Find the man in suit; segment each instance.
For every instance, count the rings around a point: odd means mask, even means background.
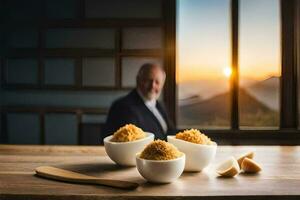
[[[148,63],[142,65],[137,75],[136,79],[137,87],[133,90],[127,95],[115,101],[112,105],[109,111],[106,123],[103,131],[104,137],[112,134],[122,126],[126,124],[131,123],[139,127],[145,131],[154,133],[156,138],[162,139],[166,139],[167,134],[173,133],[174,129],[173,125],[168,116],[163,106],[157,101],[160,95],[166,78],[166,74],[162,67],[156,64]]]

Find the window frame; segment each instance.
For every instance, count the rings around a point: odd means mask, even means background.
[[[231,0],[231,41],[232,53],[231,60],[233,72],[230,84],[231,108],[231,125],[229,129],[215,130],[211,129],[203,130],[204,133],[213,138],[221,144],[282,144],[293,145],[300,144],[300,131],[298,128],[298,106],[297,102],[298,98],[297,89],[297,63],[297,44],[299,44],[300,23],[299,14],[300,0],[292,0],[290,1],[280,0],[281,44],[281,70],[282,72],[280,82],[280,122],[279,129],[273,130],[263,130],[259,129],[253,130],[241,130],[239,126],[238,90],[239,89],[238,72],[238,44],[239,40],[238,36],[239,14],[239,0]],[[165,64],[167,75],[164,97],[165,103],[171,117],[177,126],[177,113],[176,78],[176,0],[165,0],[166,17],[164,16],[166,25],[165,30],[166,37],[165,42]]]

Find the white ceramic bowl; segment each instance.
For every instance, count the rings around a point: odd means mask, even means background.
[[[175,136],[167,136],[167,141],[177,147],[180,151],[186,154],[186,155],[185,171],[191,171],[198,172],[205,168],[206,167],[211,163],[215,156],[217,148],[217,144],[215,142],[211,145],[207,145],[197,144],[178,139],[175,138]]]
[[[149,160],[140,158],[140,154],[139,152],[136,156],[136,160],[137,168],[139,172],[147,181],[155,183],[168,183],[172,182],[178,178],[182,173],[184,169],[185,163],[185,154],[184,154],[180,157],[176,159],[170,160]]]
[[[112,142],[111,140],[113,136],[113,135],[105,137],[104,140],[104,144],[106,152],[110,158],[112,160],[116,163],[120,165],[127,166],[135,166],[136,164],[135,157],[137,153],[142,151],[145,147],[148,144],[154,140],[154,134],[147,132],[146,133],[146,137],[142,139],[137,140],[128,142]]]

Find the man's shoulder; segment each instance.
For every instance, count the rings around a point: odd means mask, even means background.
[[[136,105],[136,104],[139,100],[137,94],[138,93],[134,90],[133,90],[126,95],[114,101],[112,105],[118,107],[125,107],[123,106],[127,107],[127,106],[129,107],[135,105]]]

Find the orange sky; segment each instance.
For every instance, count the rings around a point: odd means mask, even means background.
[[[202,79],[209,80],[224,79],[226,78],[224,74],[224,68],[228,66],[228,65],[214,66],[206,67],[200,65],[200,64],[198,65],[191,66],[185,65],[181,65],[181,67],[178,67],[179,72],[177,74],[177,82],[181,82],[193,80],[204,80]],[[262,80],[266,79],[271,76],[280,76],[280,68],[275,66],[276,65],[270,65],[262,64],[261,66],[259,65],[247,65],[243,67],[240,67],[240,78],[243,79],[247,79]]]
[[[223,72],[224,68],[230,66],[231,62],[231,58],[230,9],[230,1],[194,1],[192,2],[183,0],[179,2],[177,34],[177,81],[180,82],[191,80],[215,79],[226,78]],[[268,0],[260,1],[253,1],[241,1],[240,9],[239,30],[239,73],[240,79],[247,79],[262,80],[272,76],[280,76],[281,72],[280,67],[281,63],[280,50],[280,16],[279,1]]]

